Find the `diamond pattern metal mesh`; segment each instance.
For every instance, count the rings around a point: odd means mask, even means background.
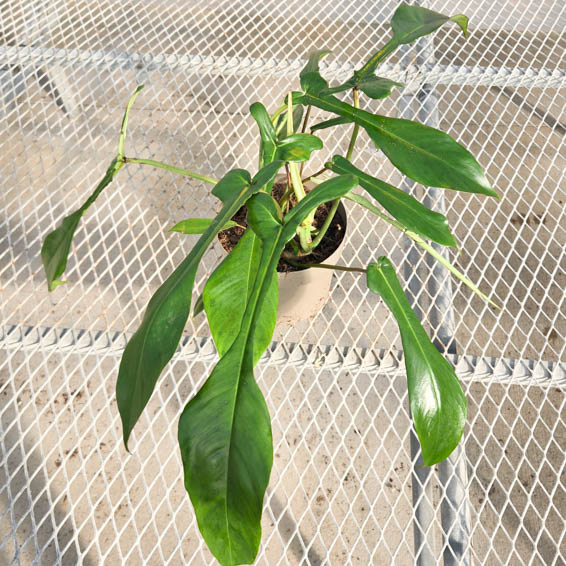
[[[381,41],[396,3],[370,1],[211,2],[136,0],[117,3],[90,0],[10,1],[0,4],[0,314],[3,325],[0,336],[0,564],[214,564],[200,537],[182,481],[175,426],[180,410],[208,375],[217,358],[203,316],[190,320],[178,355],[166,369],[155,394],[134,433],[133,454],[125,454],[113,389],[124,338],[136,329],[150,295],[189,251],[195,239],[166,232],[172,224],[189,216],[209,217],[216,207],[203,184],[139,166],[127,166],[86,214],[75,239],[67,273],[69,284],[47,295],[39,253],[42,237],[89,195],[113,155],[124,103],[138,82],[147,84],[131,115],[126,154],[162,160],[218,177],[234,166],[255,169],[257,135],[247,107],[259,98],[272,110],[296,81],[303,57],[313,47],[330,46],[336,54],[323,69],[328,76],[341,79]],[[334,276],[330,298],[316,318],[291,326],[280,325],[256,373],[273,418],[274,466],[263,517],[263,538],[257,564],[564,564],[566,553],[566,307],[565,208],[566,8],[561,0],[503,2],[439,0],[424,5],[445,13],[465,12],[472,19],[468,42],[449,27],[386,64],[383,74],[406,84],[404,91],[370,107],[394,115],[434,122],[474,152],[503,199],[499,201],[445,193],[442,204],[463,250],[449,257],[505,308],[496,312],[440,271],[435,271],[396,234],[351,206],[344,265],[362,265],[386,253],[407,279],[407,288],[433,337],[441,340],[447,328],[456,344],[449,355],[465,387],[470,412],[462,448],[448,465],[423,474],[413,449],[398,329],[382,303],[351,273]],[[404,181],[366,139],[361,139],[355,151],[366,169],[401,187]],[[198,291],[223,254],[216,245],[206,254],[197,282]],[[346,147],[348,135],[323,134],[327,152]],[[448,291],[452,308],[437,312]]]

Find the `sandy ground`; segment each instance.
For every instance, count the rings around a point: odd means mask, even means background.
[[[73,115],[65,115],[32,76],[15,100],[4,98],[0,161],[2,215],[0,222],[0,311],[3,324],[124,333],[134,331],[150,295],[188,252],[195,239],[168,233],[166,229],[187,216],[212,216],[216,206],[206,186],[141,167],[128,167],[84,217],[69,260],[68,285],[47,296],[39,256],[42,236],[93,189],[113,155],[123,104],[138,81],[146,83],[131,118],[127,153],[163,160],[215,176],[237,166],[254,170],[257,150],[255,129],[246,107],[258,98],[274,109],[289,83],[273,75],[259,77],[116,69],[77,65],[58,70],[72,87]],[[215,357],[171,363],[135,432],[134,454],[124,452],[113,390],[119,357],[102,349],[82,348],[79,332],[76,350],[23,344],[0,349],[0,421],[3,433],[0,473],[0,564],[213,564],[201,541],[183,485],[175,435],[178,413],[213,367]],[[405,378],[402,374],[260,365],[256,373],[273,418],[274,466],[264,512],[262,547],[257,564],[412,564],[414,560],[411,463]],[[452,257],[469,276],[506,307],[496,313],[459,285],[453,285],[458,349],[470,355],[566,362],[564,176],[566,157],[560,125],[536,117],[532,108],[563,122],[565,92],[551,89],[516,89],[510,94],[487,88],[437,87],[440,128],[450,132],[475,153],[503,198],[500,203],[467,195],[446,196],[447,214],[463,249]],[[563,564],[566,554],[565,389],[494,383],[465,383],[470,408],[464,453],[470,509],[471,544],[467,551],[474,564]],[[288,46],[289,57],[301,57],[313,38],[335,44],[338,54],[361,48],[354,40],[367,35],[370,23],[314,25],[291,48],[285,35],[277,49],[254,29],[274,18],[262,12],[247,26],[201,8],[178,20],[175,11],[158,17],[148,1],[138,13],[125,6],[118,16],[104,4],[60,3],[47,46],[179,53],[188,41],[198,53],[273,57]],[[378,299],[352,274],[333,277],[331,297],[319,315],[294,326],[279,325],[273,339],[291,343],[399,350],[397,328]],[[441,46],[462,62],[478,61],[512,65],[526,63],[517,45],[536,45],[533,67],[563,62],[564,48],[555,35],[563,16],[554,6],[546,19],[538,14],[539,31],[522,33],[515,44],[508,34],[526,22],[516,16],[499,35],[481,29],[470,38],[469,53],[456,49],[452,32]],[[361,266],[386,253],[400,267],[404,259],[402,239],[348,205],[350,228],[343,263]],[[360,163],[396,185],[401,179],[365,139],[357,147]],[[442,553],[438,504],[442,489],[434,472],[426,490],[438,513],[429,529],[435,557]],[[1,20],[3,39],[22,36],[15,2]],[[223,253],[217,244],[207,254],[197,280],[197,291]],[[187,336],[207,337],[208,331],[203,315],[188,322]],[[2,70],[3,93],[18,88],[16,72]],[[324,134],[328,151],[344,148],[348,138]],[[400,98],[396,95],[375,108],[394,114]]]

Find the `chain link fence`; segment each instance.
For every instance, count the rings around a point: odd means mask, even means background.
[[[114,154],[123,106],[138,83],[146,83],[130,118],[127,154],[161,160],[217,177],[236,166],[255,170],[258,136],[247,107],[257,99],[273,110],[287,91],[298,86],[298,72],[309,49],[329,46],[335,53],[322,67],[328,78],[343,79],[386,37],[396,2],[360,0],[290,2],[126,0],[118,4],[99,0],[7,0],[0,5],[0,285],[0,426],[0,564],[19,564],[214,564],[202,542],[184,485],[175,427],[181,409],[207,377],[217,358],[203,315],[190,320],[177,355],[166,369],[134,433],[131,456],[123,448],[114,388],[120,356],[128,336],[136,329],[150,295],[190,250],[195,238],[167,232],[174,223],[190,216],[210,217],[215,205],[203,183],[132,165],[122,172],[84,217],[73,244],[66,285],[47,293],[40,260],[41,238],[90,194]],[[422,5],[447,14],[466,13],[471,21],[468,41],[449,26],[390,60],[381,74],[407,85],[387,100],[370,102],[371,109],[435,125],[471,149],[503,200],[427,191],[431,204],[444,209],[462,250],[449,252],[452,261],[505,309],[495,311],[405,243],[402,237],[352,207],[342,264],[360,266],[386,253],[405,276],[406,287],[428,330],[456,368],[469,401],[469,418],[462,445],[449,462],[429,470],[420,467],[412,438],[403,362],[396,324],[382,303],[351,272],[334,274],[330,298],[319,314],[292,327],[280,324],[256,372],[273,420],[274,464],[263,516],[263,536],[257,565],[421,564],[556,565],[566,564],[566,222],[565,211],[566,7],[562,0],[471,1],[437,0]],[[400,187],[405,182],[366,139],[356,149],[367,170]],[[197,293],[223,253],[217,244],[206,255],[197,279]],[[327,152],[347,147],[348,137],[322,132]]]

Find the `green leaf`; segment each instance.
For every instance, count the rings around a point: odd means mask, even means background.
[[[413,6],[402,4],[397,9],[391,21],[391,25],[393,32],[393,40],[400,44],[409,44],[419,38],[432,33],[448,21],[454,21],[461,29],[466,37],[467,31],[468,18],[464,15],[460,14],[450,17],[420,6]]]
[[[390,96],[392,87],[404,87],[401,83],[394,82],[386,78],[378,77],[371,75],[356,81],[355,77],[337,86],[321,90],[318,94],[322,97],[352,89],[357,86],[364,94],[373,99],[381,99]]]
[[[250,112],[257,123],[260,131],[260,136],[262,144],[263,160],[264,165],[271,163],[274,159],[276,149],[277,139],[276,132],[270,117],[265,108],[259,101],[250,106]]]
[[[256,555],[261,535],[261,512],[272,463],[272,443],[269,415],[262,395],[253,377],[253,364],[261,354],[265,337],[258,338],[259,327],[272,328],[275,316],[274,309],[266,307],[276,273],[277,263],[287,241],[292,237],[303,218],[319,204],[344,195],[358,182],[354,176],[342,176],[323,183],[307,195],[282,221],[276,201],[266,193],[257,193],[247,202],[249,226],[262,243],[259,263],[254,271],[255,277],[238,333],[202,388],[185,408],[179,422],[179,439],[185,475],[185,485],[192,501],[200,530],[210,550],[223,566],[253,562]]]
[[[257,102],[250,107],[250,111],[259,126],[262,143],[263,159],[264,165],[276,160],[299,162],[308,160],[312,151],[322,149],[323,145],[321,140],[315,136],[301,133],[283,137],[282,139],[277,140],[276,131],[270,118],[265,108],[261,103]]]
[[[352,120],[364,128],[377,147],[382,150],[396,167],[407,176],[425,185],[452,189],[466,192],[497,196],[496,192],[490,186],[480,166],[470,153],[444,132],[407,120],[375,115],[354,107],[331,96],[323,97],[307,93],[304,97],[304,102]]]
[[[310,127],[311,132],[336,126],[346,124],[352,123],[352,120],[348,118],[339,117],[320,122]]]
[[[396,11],[391,21],[391,25],[393,32],[393,38],[381,49],[373,55],[360,70],[354,73],[355,82],[360,82],[366,77],[372,75],[379,64],[389,56],[399,45],[411,43],[417,39],[435,31],[445,23],[451,20],[459,25],[466,37],[468,18],[461,14],[450,17],[419,6],[411,6],[402,4]]]
[[[203,234],[206,230],[215,219],[197,218],[192,218],[190,219],[186,219],[179,222],[170,229],[170,231],[179,232],[185,234]],[[220,229],[223,230],[239,226],[236,222],[230,220]]]
[[[319,63],[322,58],[331,53],[331,50],[317,50],[310,53],[307,64],[300,73],[300,80],[301,88],[306,92],[318,93],[319,91],[328,87],[328,82],[320,75],[319,68]]]
[[[321,139],[311,134],[300,133],[288,136],[283,138],[277,142],[277,149],[275,153],[275,158],[288,162],[301,162],[306,161],[310,158],[312,151],[322,149],[323,143]]]
[[[116,174],[123,165],[123,161],[119,161],[115,158],[113,159],[104,176],[94,191],[81,207],[70,215],[64,218],[60,225],[46,236],[42,245],[41,252],[42,261],[48,284],[48,290],[52,291],[59,285],[66,282],[57,279],[65,272],[68,257],[73,237],[81,217],[84,213],[94,202],[100,194],[112,181]]]
[[[202,299],[213,338],[220,356],[226,353],[238,334],[247,304],[251,294],[261,255],[261,242],[252,230],[247,230],[236,246],[214,271],[208,279],[203,292]],[[253,360],[254,366],[271,341],[276,318],[278,293],[277,278],[273,277],[262,309],[270,311],[259,319],[254,336],[257,345],[254,350],[258,353]]]
[[[353,174],[358,177],[360,185],[374,198],[396,219],[407,229],[443,245],[456,247],[457,243],[450,231],[446,217],[429,209],[409,194],[383,181],[369,175],[357,168],[344,158],[340,156],[334,156],[331,162],[326,164],[327,168],[339,174]]]
[[[369,97],[373,99],[381,99],[390,96],[392,88],[396,86],[401,88],[405,85],[381,77],[369,76],[360,81],[358,85],[361,91]]]
[[[275,176],[282,163],[274,162],[261,169],[252,180],[248,172],[240,169],[230,171],[213,187],[212,194],[224,203],[222,209],[185,259],[159,288],[151,298],[140,326],[127,344],[121,360],[116,390],[119,411],[122,420],[124,441],[126,448],[131,431],[140,416],[152,393],[160,373],[175,351],[188,318],[195,275],[202,256],[217,234],[226,223],[245,202]]]
[[[418,319],[412,310],[397,278],[393,267],[387,258],[381,256],[377,263],[370,264],[367,269],[367,283],[370,290],[380,295],[390,309],[397,321],[401,335],[406,367],[410,405],[415,427],[420,443],[425,464],[431,466],[447,458],[459,443],[465,426],[467,408],[465,396],[452,367],[433,345]]]

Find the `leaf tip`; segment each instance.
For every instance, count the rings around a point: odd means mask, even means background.
[[[451,17],[450,20],[454,22],[461,28],[465,38],[467,39],[468,37],[468,28],[469,18],[463,14],[458,14],[456,15]]]

